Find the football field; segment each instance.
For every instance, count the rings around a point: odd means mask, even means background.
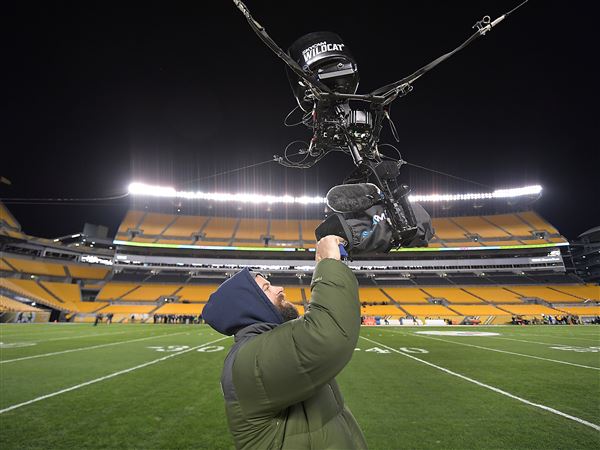
[[[600,326],[508,326],[500,327],[363,327],[352,361],[337,378],[348,405],[362,427],[371,449],[557,449],[600,448]],[[225,449],[233,447],[227,427],[219,381],[222,364],[233,338],[221,336],[205,325],[101,324],[26,324],[0,326],[0,449],[35,449],[125,448],[130,449]]]

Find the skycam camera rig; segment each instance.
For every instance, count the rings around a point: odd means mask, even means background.
[[[264,28],[251,15],[245,4],[238,0],[233,0],[259,38],[287,65],[288,78],[295,98],[303,115],[300,121],[292,125],[306,125],[312,132],[310,143],[298,153],[303,159],[293,161],[289,159],[287,149],[283,157],[275,155],[275,160],[284,166],[298,168],[310,168],[331,151],[340,151],[351,155],[356,168],[346,179],[345,184],[372,182],[381,190],[381,202],[392,230],[392,247],[399,247],[413,240],[418,231],[418,225],[413,208],[408,200],[409,187],[398,182],[399,169],[405,163],[401,158],[395,159],[380,154],[378,147],[380,133],[385,119],[389,122],[393,136],[398,142],[398,136],[390,116],[390,104],[397,98],[402,97],[412,91],[414,81],[482,36],[529,0],[524,1],[510,11],[492,21],[489,16],[485,16],[473,26],[475,32],[455,49],[439,57],[406,77],[377,89],[368,94],[357,94],[359,79],[357,64],[347,46],[337,34],[329,32],[314,32],[301,37],[290,46],[286,53],[269,37]]]

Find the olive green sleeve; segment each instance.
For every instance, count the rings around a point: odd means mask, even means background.
[[[284,324],[251,340],[240,349],[233,366],[233,381],[241,407],[247,417],[262,417],[277,413],[288,406],[311,397],[318,389],[337,375],[351,359],[357,342],[360,328],[360,305],[358,297],[358,284],[355,276],[347,266],[338,260],[324,259],[317,264],[311,284],[311,301],[304,316]]]

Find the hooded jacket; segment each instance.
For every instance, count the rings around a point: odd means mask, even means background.
[[[367,449],[364,437],[356,421],[346,406],[334,377],[344,368],[351,358],[357,342],[360,326],[360,304],[358,298],[358,284],[354,275],[346,265],[334,259],[324,259],[317,264],[311,283],[311,300],[304,316],[284,323],[278,311],[258,286],[246,268],[221,285],[211,296],[203,312],[204,320],[216,330],[224,334],[235,334],[235,342],[225,360],[221,383],[225,399],[228,422],[237,449]]]

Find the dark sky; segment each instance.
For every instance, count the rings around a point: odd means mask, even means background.
[[[0,185],[0,197],[11,198],[95,197],[120,194],[132,180],[209,191],[323,194],[352,170],[351,161],[343,154],[332,154],[312,169],[301,171],[270,164],[235,175],[199,180],[209,175],[269,159],[294,139],[309,139],[309,130],[283,127],[282,118],[295,106],[282,63],[258,40],[231,1],[222,0],[209,2],[108,3],[70,2],[23,3],[5,16],[9,25],[4,29],[1,175],[13,181],[11,186]],[[570,238],[600,223],[598,178],[597,49],[590,13],[579,4],[533,0],[485,36],[416,82],[412,94],[394,103],[392,115],[400,133],[402,155],[410,162],[500,188],[540,183],[545,194],[533,207]],[[362,94],[402,77],[459,44],[471,33],[471,25],[487,13],[494,18],[516,5],[515,1],[465,2],[332,1],[272,2],[246,1],[255,18],[283,48],[308,31],[329,30],[341,35],[359,63]],[[51,237],[82,230],[83,222],[106,224],[114,231],[130,204],[127,200],[108,203],[85,202],[69,205],[7,204],[27,233]],[[417,193],[454,190],[480,191],[476,185],[461,184],[414,169],[406,169],[404,175]],[[390,142],[387,130],[381,138]]]

